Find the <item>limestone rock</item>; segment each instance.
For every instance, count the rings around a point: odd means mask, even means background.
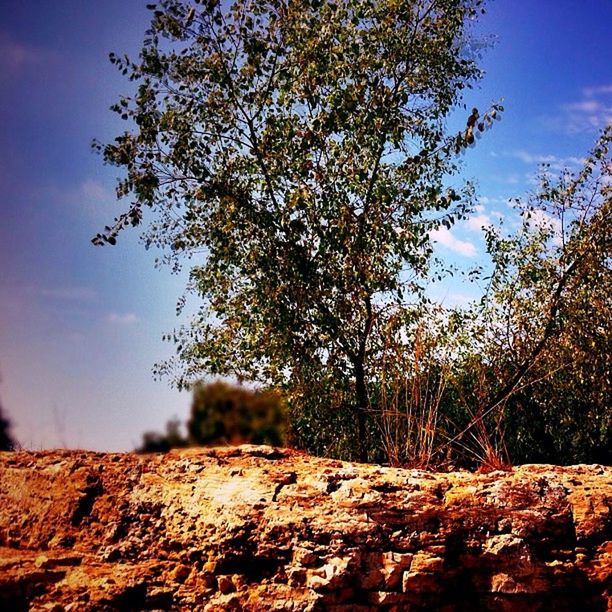
[[[0,454],[0,609],[69,611],[152,610],[352,611],[385,610],[612,610],[611,582],[612,469],[600,466],[521,466],[510,471],[485,474],[426,472],[347,463],[311,457],[295,451],[252,446],[232,448],[188,449],[161,455],[109,454],[62,451]]]

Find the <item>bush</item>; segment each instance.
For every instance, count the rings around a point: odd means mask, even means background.
[[[17,445],[13,439],[10,434],[10,422],[3,414],[2,406],[0,404],[0,451],[11,451],[16,449]]]
[[[173,448],[178,448],[187,446],[187,441],[180,435],[180,421],[176,418],[167,422],[166,429],[166,433],[162,434],[157,432],[146,432],[143,436],[143,443],[138,452],[146,453],[157,452],[166,452]]]
[[[276,392],[267,390],[253,390],[239,386],[233,386],[220,381],[212,383],[196,383],[193,388],[193,395],[190,418],[187,425],[189,443],[199,445],[207,445],[224,443],[236,445],[245,443],[279,445],[285,443],[286,421],[286,412],[284,402]]]
[[[267,390],[253,390],[240,386],[235,386],[220,381],[212,383],[197,382],[193,387],[192,394],[191,416],[187,424],[188,435],[185,439],[180,432],[180,422],[177,418],[167,422],[166,433],[148,432],[143,435],[143,443],[137,452],[166,452],[173,448],[192,446],[208,446],[224,444],[236,445],[245,443],[274,445],[279,446],[286,443],[286,410],[284,401],[278,393]]]

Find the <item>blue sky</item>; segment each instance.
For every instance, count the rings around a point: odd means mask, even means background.
[[[142,249],[136,232],[125,234],[115,248],[94,248],[89,241],[119,211],[113,195],[115,172],[89,151],[92,138],[111,139],[124,128],[107,107],[131,87],[107,61],[109,50],[136,54],[149,17],[143,0],[0,0],[0,374],[0,400],[14,425],[14,434],[29,449],[64,445],[105,450],[131,450],[146,429],[162,429],[168,417],[188,415],[189,396],[171,390],[165,382],[152,381],[152,363],[169,355],[172,347],[160,341],[162,334],[177,325],[174,309],[185,279],[154,268],[154,254]],[[465,157],[465,176],[477,178],[482,203],[474,219],[437,236],[440,252],[466,265],[482,261],[483,249],[478,226],[510,212],[505,200],[526,193],[541,160],[555,166],[576,165],[592,144],[600,127],[612,120],[612,3],[608,0],[499,0],[492,2],[477,31],[496,36],[497,43],[484,54],[482,65],[487,73],[479,89],[467,94],[466,104],[483,108],[504,98],[505,116]],[[447,301],[459,301],[471,291],[458,283],[444,290]]]

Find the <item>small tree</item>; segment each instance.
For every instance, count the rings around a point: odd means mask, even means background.
[[[232,376],[284,387],[293,413],[326,405],[348,408],[357,428],[358,457],[367,459],[367,415],[389,318],[418,301],[431,252],[429,232],[444,223],[448,228],[470,203],[470,190],[446,187],[446,179],[457,171],[455,156],[502,111],[499,106],[482,116],[472,110],[465,131],[449,136],[445,122],[463,94],[480,76],[468,30],[483,8],[481,0],[327,0],[206,2],[202,6],[178,0],[164,0],[152,6],[153,18],[138,62],[112,55],[111,59],[138,87],[136,96],[123,98],[113,109],[137,126],[101,149],[107,162],[124,167],[128,176],[118,186],[118,196],[134,195],[130,208],[93,241],[114,243],[121,228],[140,223],[144,207],[151,207],[157,215],[146,242],[169,248],[170,261],[182,254],[199,257],[191,272],[191,287],[204,301],[199,315],[190,327],[173,334],[184,369],[177,377],[183,387],[204,373]],[[159,372],[172,371],[172,364],[164,364]]]
[[[612,162],[609,152],[612,129],[607,128],[578,173],[565,172],[557,179],[543,172],[539,190],[526,202],[517,202],[523,221],[518,233],[504,237],[497,228],[488,228],[486,236],[494,267],[483,300],[474,310],[465,357],[460,364],[456,388],[460,390],[466,408],[474,408],[469,422],[461,434],[469,433],[485,450],[491,463],[495,460],[495,450],[486,421],[497,433],[503,451],[503,433],[510,433],[516,459],[559,461],[603,458],[612,436],[612,371],[610,357],[612,346],[612,190]]]
[[[165,434],[157,432],[145,432],[139,452],[166,452],[173,448],[180,448],[188,446],[204,446],[248,443],[281,446],[287,442],[287,424],[285,403],[278,393],[268,390],[255,390],[240,386],[231,385],[221,381],[206,383],[199,381],[193,385],[190,417],[187,423],[188,436],[184,438],[180,432],[181,425],[179,420],[175,418],[167,422]]]
[[[196,383],[193,388],[193,395],[190,418],[188,424],[189,442],[196,445],[252,443],[281,446],[286,441],[286,412],[284,403],[277,393],[264,390],[253,390],[217,381],[213,383]]]

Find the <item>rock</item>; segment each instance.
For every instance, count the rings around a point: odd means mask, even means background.
[[[219,576],[217,579],[217,586],[219,590],[222,594],[227,594],[236,590],[235,586],[230,576]]]
[[[62,451],[0,454],[0,610],[246,610],[343,611],[444,609],[449,610],[612,610],[610,587],[612,560],[611,525],[612,469],[601,466],[565,466],[531,465],[487,474],[426,472],[361,465],[311,457],[296,451],[253,446],[185,450],[160,455],[109,454]]]
[[[402,577],[405,570],[410,567],[413,557],[411,553],[387,552],[382,553],[369,553],[366,558],[366,564],[360,582],[363,589],[368,590],[375,590],[382,587],[386,590],[395,590],[401,583]]]
[[[411,563],[410,568],[413,573],[422,574],[441,572],[443,568],[444,559],[438,556],[429,554],[425,552],[418,552],[414,557]]]

